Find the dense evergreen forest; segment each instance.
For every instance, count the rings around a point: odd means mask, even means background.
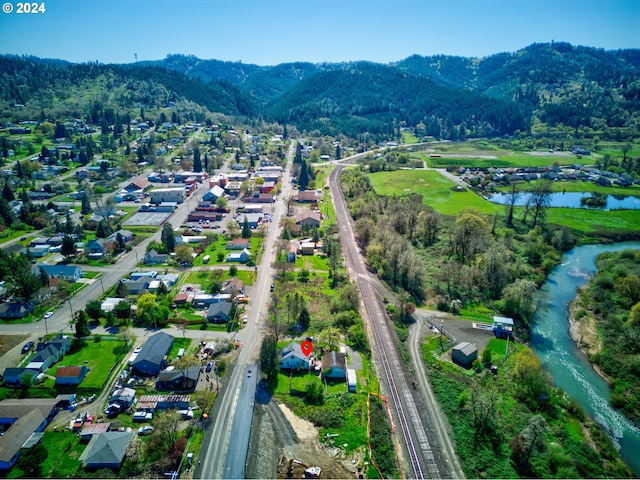
[[[193,56],[171,55],[163,60],[125,65],[74,64],[62,61],[10,56],[0,56],[0,112],[4,118],[37,120],[43,116],[52,119],[83,118],[96,104],[119,111],[144,107],[150,112],[176,102],[185,111],[195,112],[198,119],[215,114],[250,117],[294,125],[301,131],[332,135],[339,132],[349,136],[373,134],[378,141],[399,139],[401,127],[422,125],[420,135],[452,140],[483,136],[496,136],[538,132],[547,134],[556,127],[586,130],[602,139],[629,140],[637,135],[637,125],[640,108],[640,49],[611,51],[562,43],[534,44],[514,53],[501,53],[481,58],[415,55],[390,65],[361,62],[315,64],[304,62],[267,66],[199,59]]]

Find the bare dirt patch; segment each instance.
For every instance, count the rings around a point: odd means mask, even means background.
[[[357,474],[356,464],[357,460],[348,459],[341,455],[340,450],[332,450],[321,445],[318,439],[318,430],[313,424],[296,416],[289,408],[272,399],[267,403],[256,403],[252,428],[246,473],[248,478],[288,478],[300,478],[306,467],[317,466],[321,468],[320,478],[356,478]]]

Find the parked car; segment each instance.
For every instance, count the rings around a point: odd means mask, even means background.
[[[48,312],[44,314],[44,319],[47,319],[51,317],[54,313],[51,311]]]
[[[276,284],[272,283],[270,289],[270,290],[272,293],[275,289],[275,285]]]
[[[243,317],[243,324],[247,324],[248,320],[248,316],[246,313]]]
[[[22,347],[21,353],[24,354],[28,353],[33,347],[34,346],[34,342],[32,341],[28,342]]]
[[[152,433],[154,429],[154,427],[150,426],[143,426],[138,429],[138,435],[143,436],[148,435]]]
[[[213,361],[209,361],[206,367],[206,372],[211,372],[211,371],[213,367],[214,362]]]
[[[140,411],[136,411],[133,415],[133,421],[145,421],[150,422],[153,418],[153,414],[152,412]]]

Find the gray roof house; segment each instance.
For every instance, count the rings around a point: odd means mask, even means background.
[[[207,312],[207,321],[215,323],[226,323],[229,319],[229,315],[231,308],[231,303],[225,301],[213,303],[208,307]]]
[[[163,332],[159,332],[148,339],[132,364],[133,370],[143,375],[157,375],[166,363],[166,357],[172,346],[174,337]]]
[[[156,383],[156,390],[161,391],[173,391],[190,392],[195,390],[200,373],[200,368],[197,364],[188,368],[184,375],[179,369],[164,370],[159,373]]]
[[[321,357],[322,365],[322,372],[324,377],[345,380],[347,375],[346,358],[345,354],[332,351],[325,354]]]
[[[144,263],[147,265],[159,264],[166,263],[170,255],[168,254],[162,254],[158,253],[155,249],[152,249],[144,255]]]
[[[18,460],[22,447],[35,432],[43,431],[47,424],[47,420],[39,410],[34,408],[31,411],[15,420],[0,438],[0,471],[5,471],[11,469]]]
[[[134,404],[136,392],[133,388],[124,387],[114,391],[110,397],[108,403],[110,404],[114,403],[118,403],[125,410],[129,408]]]
[[[245,263],[249,261],[251,257],[250,251],[245,248],[240,252],[232,252],[227,254],[225,261],[228,262],[236,262]]]
[[[281,350],[279,363],[280,369],[294,370],[305,369],[309,367],[310,356],[303,354],[300,344],[293,341]]]
[[[67,265],[54,265],[38,264],[37,267],[38,270],[43,270],[51,278],[63,279],[70,282],[75,282],[82,277],[82,270],[79,266]]]
[[[126,451],[134,435],[134,432],[105,432],[94,435],[80,458],[84,467],[88,469],[96,469],[105,468],[118,469],[121,467],[125,457]]]
[[[15,386],[22,385],[23,381],[23,378],[28,378],[24,376],[27,375],[32,382],[39,373],[40,375],[40,371],[36,369],[26,368],[6,368],[3,373],[4,381],[7,386]]]

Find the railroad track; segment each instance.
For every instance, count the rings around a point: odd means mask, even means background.
[[[354,228],[339,183],[339,176],[343,166],[338,166],[330,173],[329,182],[337,218],[342,219],[339,223],[346,265],[352,277],[357,279],[368,323],[367,327],[373,340],[372,350],[377,354],[383,377],[388,389],[389,400],[402,440],[413,478],[421,479],[428,478],[441,479],[441,474],[420,415],[409,387],[403,373],[403,367],[386,318],[386,312],[369,279],[368,273],[359,252],[359,248],[355,241]]]

